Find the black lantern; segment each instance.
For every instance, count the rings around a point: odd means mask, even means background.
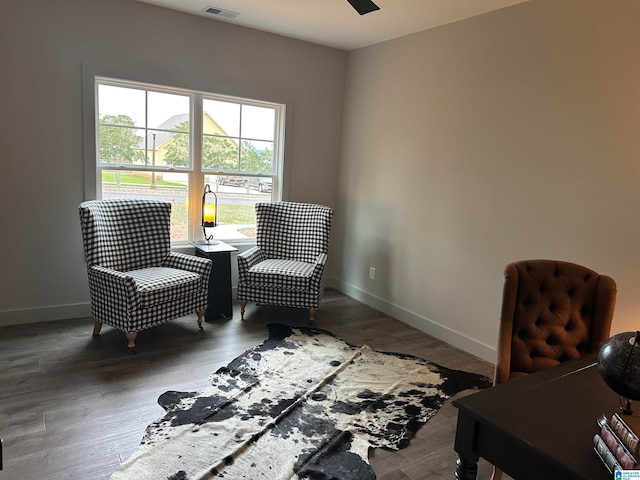
[[[202,199],[202,219],[203,235],[208,244],[217,244],[218,242],[213,240],[213,235],[207,235],[206,228],[216,227],[217,213],[217,195],[210,188],[209,184],[206,183]]]
[[[598,359],[598,366],[600,374],[607,385],[620,396],[621,411],[625,414],[632,414],[631,400],[640,400],[640,331],[621,333],[613,336],[605,342],[599,352]]]

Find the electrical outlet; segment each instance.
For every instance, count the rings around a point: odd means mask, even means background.
[[[374,267],[370,267],[369,270],[369,279],[371,280],[375,280],[376,269]]]

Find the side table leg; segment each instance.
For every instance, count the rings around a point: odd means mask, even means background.
[[[474,459],[459,457],[456,463],[456,471],[455,476],[456,480],[476,480],[477,476],[478,466],[477,464],[479,456]]]

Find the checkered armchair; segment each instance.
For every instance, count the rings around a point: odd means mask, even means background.
[[[135,339],[138,331],[196,312],[200,329],[207,302],[208,283],[212,262],[208,259],[177,253],[170,251],[170,225],[171,203],[158,201],[127,199],[85,201],[79,206],[80,219],[89,283],[92,311],[95,320],[94,335],[98,335],[103,323],[125,331],[131,353],[135,353]]]
[[[265,304],[304,308],[309,310],[311,323],[313,322],[323,294],[324,286],[324,271],[327,258],[333,211],[329,207],[313,204],[286,202],[273,202],[271,203],[256,203],[255,208],[257,225],[256,246],[238,255],[238,298],[240,302],[242,319],[247,301]]]

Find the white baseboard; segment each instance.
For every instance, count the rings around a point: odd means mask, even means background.
[[[355,299],[434,337],[444,342],[490,363],[495,365],[496,349],[456,331],[382,299],[334,278],[326,278],[326,286],[333,288]]]
[[[333,288],[355,299],[455,347],[478,357],[492,364],[495,364],[496,352],[494,348],[442,325],[366,292],[334,278],[326,278],[326,286]],[[76,304],[1,311],[0,316],[0,327],[6,326],[75,318],[91,317],[91,309],[90,302]],[[236,287],[232,292],[234,300],[236,297]]]
[[[91,308],[90,303],[84,303],[55,306],[51,306],[25,309],[7,310],[0,312],[0,327],[4,326],[24,324],[66,319],[87,317],[91,317]]]
[[[56,306],[52,306],[35,308],[0,311],[0,327],[13,325],[17,325],[49,321],[77,318],[92,317],[91,310],[91,304],[88,302],[84,303]],[[237,287],[232,288],[232,297],[234,300],[237,296]]]

